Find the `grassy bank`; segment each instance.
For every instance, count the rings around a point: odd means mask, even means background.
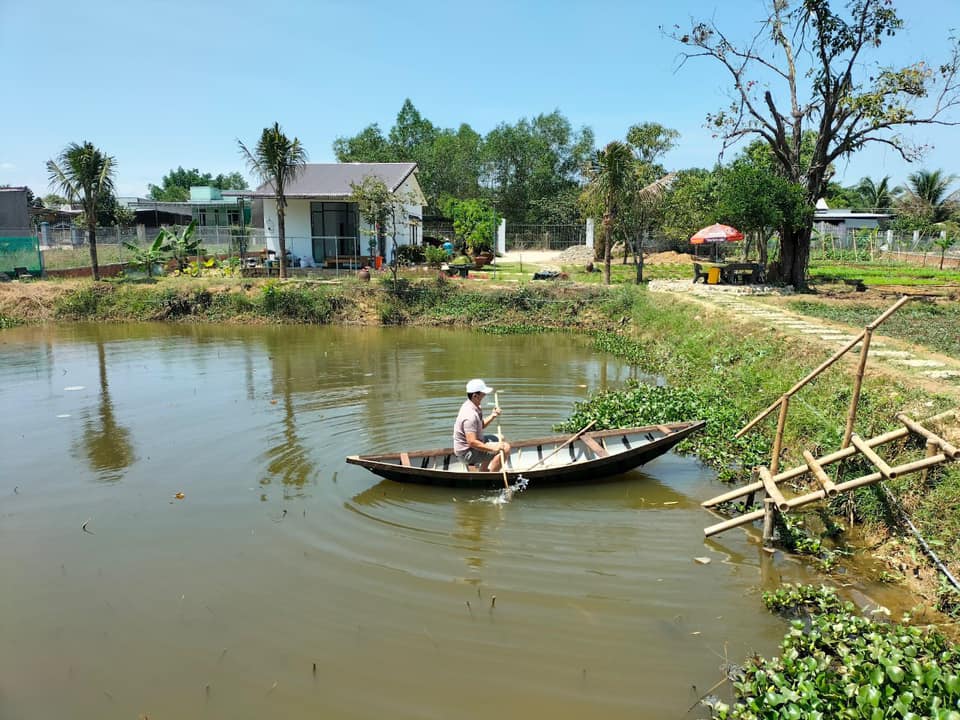
[[[479,284],[436,280],[336,284],[219,279],[215,281],[179,278],[152,283],[72,282],[0,286],[0,316],[7,325],[38,320],[410,324],[446,325],[498,333],[522,333],[561,329],[592,333],[597,351],[614,355],[648,373],[666,378],[666,387],[639,385],[608,389],[575,408],[564,430],[572,432],[595,419],[599,428],[701,418],[707,420],[707,428],[681,446],[715,469],[723,480],[745,481],[753,464],[768,464],[774,415],[739,441],[733,437],[738,429],[833,352],[803,337],[783,336],[761,326],[733,322],[726,313],[628,285],[613,287],[536,283]],[[781,465],[801,464],[804,448],[817,455],[839,448],[850,395],[855,357],[830,369],[793,399]],[[954,571],[960,575],[960,471],[955,466],[930,473],[925,482],[915,474],[886,483]],[[901,409],[922,418],[953,405],[955,400],[888,377],[866,377],[856,429],[865,438],[896,427],[893,415]],[[946,587],[937,588],[937,580],[908,536],[882,548],[891,561],[886,579],[913,579],[912,569],[921,567],[925,593],[947,611],[960,606]],[[898,538],[897,511],[879,486],[848,495],[852,504],[832,508],[839,514],[870,525],[877,537]],[[797,514],[782,536],[789,545],[823,555],[826,531],[818,517]],[[920,455],[923,446],[912,440],[883,449],[889,462]],[[866,468],[848,462],[845,479],[865,473]],[[872,309],[863,311],[871,320],[877,313]]]

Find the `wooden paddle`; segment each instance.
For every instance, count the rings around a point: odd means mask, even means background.
[[[572,442],[578,438],[593,426],[597,420],[593,420],[578,431],[548,455],[541,459],[527,470],[529,472],[555,455]]]
[[[501,467],[505,488],[509,493],[510,489],[509,482],[505,461],[504,453],[502,447],[503,437],[500,425],[498,421],[497,432],[498,439],[501,444],[501,447],[499,451],[499,455],[501,462]],[[495,407],[498,411],[500,409],[498,396],[498,392],[495,392]]]

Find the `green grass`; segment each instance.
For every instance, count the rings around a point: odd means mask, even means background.
[[[811,279],[815,283],[819,280],[830,278],[849,279],[861,279],[868,285],[932,286],[957,285],[960,290],[960,270],[954,268],[939,270],[935,266],[917,267],[903,264],[871,263],[835,264],[823,261],[811,261],[809,272]]]
[[[914,300],[902,307],[880,326],[879,333],[920,345],[954,357],[960,357],[960,305],[954,302],[935,303],[921,300]],[[852,302],[844,305],[805,300],[788,302],[789,309],[799,313],[859,327],[865,326],[882,313],[890,303]]]

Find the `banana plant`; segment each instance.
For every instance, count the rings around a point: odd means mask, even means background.
[[[143,269],[146,273],[148,278],[152,278],[154,271],[163,261],[165,257],[165,249],[162,247],[164,238],[161,232],[154,240],[148,248],[142,248],[127,241],[123,242],[123,246],[132,253],[132,258],[129,263],[132,267]]]
[[[183,272],[189,264],[191,259],[203,254],[203,250],[200,246],[200,240],[193,237],[197,226],[195,219],[187,227],[178,232],[166,228],[162,228],[157,238],[162,238],[161,250],[177,263],[178,271]]]

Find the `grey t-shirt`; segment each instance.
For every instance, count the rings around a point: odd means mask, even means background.
[[[483,439],[483,419],[482,410],[468,398],[460,408],[454,427],[453,437],[455,454],[460,455],[470,449],[466,436],[466,431],[474,432],[479,439]]]

